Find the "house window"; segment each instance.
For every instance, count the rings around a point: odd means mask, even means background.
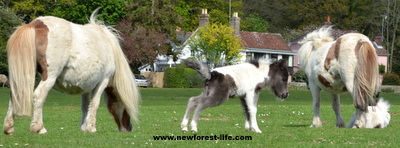
[[[252,60],[252,53],[248,52],[246,54],[246,60],[247,62],[251,60]]]
[[[269,58],[274,59],[278,59],[278,55],[276,54],[271,54],[271,57]]]
[[[265,54],[263,53],[254,53],[254,59],[256,60],[260,59],[264,59],[265,58]]]

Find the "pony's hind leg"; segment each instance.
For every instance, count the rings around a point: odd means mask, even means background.
[[[12,134],[14,131],[14,120],[13,115],[12,111],[13,113],[13,109],[12,106],[14,106],[10,103],[12,103],[10,99],[9,104],[9,106],[5,119],[4,118],[3,130],[5,134]]]
[[[312,125],[309,127],[322,127],[322,123],[320,119],[320,92],[321,90],[314,84],[315,85],[310,85],[310,89],[312,94],[313,102],[312,106],[313,104],[314,115]]]
[[[259,93],[255,92],[256,93],[246,93],[245,101],[248,107],[248,111],[250,119],[250,131],[253,131],[257,133],[261,133],[263,132],[259,129],[256,118],[257,110],[257,105]]]
[[[34,107],[32,119],[30,127],[30,131],[33,133],[36,133],[43,134],[47,133],[47,130],[44,128],[43,121],[42,111],[43,105],[50,90],[54,85],[55,83],[55,79],[53,78],[48,78],[47,80],[43,81],[41,81],[37,87],[34,92],[33,101]]]
[[[340,109],[340,95],[338,94],[332,94],[332,107],[335,113],[336,117],[336,126],[339,127],[343,127],[345,126],[344,123]]]
[[[109,81],[109,79],[105,79],[98,84],[98,85],[92,92],[93,97],[92,98],[90,101],[86,118],[81,126],[81,130],[84,132],[96,132],[96,126],[95,128],[96,120],[96,113],[99,106],[100,102],[101,95],[103,91],[107,85]]]
[[[244,98],[245,97],[241,97],[240,99],[243,110],[244,115],[245,119],[245,124],[244,122],[245,128],[245,129],[249,131],[251,130],[250,127],[250,120],[249,109]]]
[[[200,96],[192,97],[189,99],[186,111],[181,123],[181,128],[184,133],[188,132],[188,128],[187,127],[190,116],[193,111],[197,106],[199,102],[198,102],[201,98],[202,96],[203,98],[202,93]]]
[[[197,106],[193,115],[193,118],[190,125],[191,127],[191,131],[193,132],[197,132],[197,126],[198,120],[202,111],[206,108],[211,107],[217,106],[221,104],[227,100],[228,98],[227,93],[226,96],[222,95],[216,95],[213,93],[212,92],[209,96],[201,95],[198,99]]]

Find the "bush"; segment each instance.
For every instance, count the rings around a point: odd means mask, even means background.
[[[384,74],[385,72],[385,66],[383,65],[379,65],[379,74]]]
[[[164,87],[171,88],[198,88],[203,86],[204,82],[204,81],[200,75],[194,70],[189,68],[177,67],[173,67],[175,68],[167,68],[165,69],[164,78]]]
[[[296,82],[305,82],[309,81],[307,79],[307,77],[304,71],[303,70],[300,70],[296,71],[293,75],[293,81]]]
[[[397,74],[393,73],[387,73],[383,75],[382,85],[400,85],[400,78]]]

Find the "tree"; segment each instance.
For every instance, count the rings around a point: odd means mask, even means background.
[[[204,27],[199,28],[198,32],[193,36],[189,40],[189,44],[191,51],[192,55],[195,59],[204,61],[208,64],[210,68],[219,67],[226,65],[236,64],[239,60],[241,56],[239,52],[242,49],[239,38],[233,34],[234,30],[229,26],[224,25],[220,24],[213,24],[211,25],[207,25]]]
[[[382,28],[385,28],[384,35],[383,33],[386,43],[386,49],[388,49],[390,53],[389,61],[388,66],[388,72],[392,72],[393,66],[394,65],[400,65],[393,60],[395,55],[399,55],[397,54],[396,54],[395,50],[396,40],[397,42],[396,37],[399,33],[400,12],[400,3],[398,0],[392,1],[394,0],[381,0],[381,3],[383,7],[383,10],[381,14],[385,14],[387,18],[385,24],[383,24]],[[393,69],[397,69],[399,68],[395,68]]]
[[[172,48],[168,43],[167,40],[174,40],[176,36],[175,28],[181,23],[181,18],[177,13],[174,7],[178,1],[176,0],[154,0],[150,1],[146,0],[136,0],[136,1],[127,3],[125,8],[127,13],[123,20],[117,23],[117,29],[121,31],[122,42],[121,42],[124,53],[126,54],[131,66],[134,71],[139,67],[145,64],[153,65],[156,60],[157,55],[163,55],[169,53]]]
[[[47,7],[49,10],[45,12],[45,15],[50,15],[60,17],[68,20],[75,23],[82,24],[87,24],[89,17],[96,8],[100,8],[99,13],[98,19],[103,21],[107,24],[114,25],[118,22],[124,17],[126,12],[125,9],[125,0],[103,0],[99,1],[87,0],[65,0],[61,1],[54,1],[53,3],[49,3]]]
[[[10,10],[6,8],[4,8],[0,6],[0,52],[0,73],[2,74],[6,74],[8,73],[7,54],[6,47],[7,41],[9,37],[14,31],[16,26],[20,25],[22,23],[22,19],[21,19],[17,16]]]
[[[42,14],[45,12],[46,8],[46,1],[42,0],[21,0],[19,1],[13,1],[10,3],[10,7],[17,15],[21,16],[24,20],[24,21],[29,22],[33,19]]]
[[[139,71],[137,69],[142,65],[150,63],[155,63],[157,54],[165,54],[168,46],[166,45],[164,36],[161,32],[153,30],[149,30],[145,27],[139,26],[134,29],[133,30],[129,20],[124,20],[117,23],[119,31],[121,32],[121,36],[123,40],[121,42],[121,46],[123,50],[134,73],[136,73]]]
[[[82,24],[86,24],[91,14],[96,8],[100,8],[99,16],[99,20],[101,20],[108,24],[114,25],[116,22],[120,21],[125,14],[124,3],[126,2],[123,0],[103,0],[99,1],[87,0],[61,0],[57,1],[39,0],[21,0],[17,1],[11,1],[10,8],[15,11],[17,15],[21,16],[25,22],[29,22],[39,16],[50,15],[60,17],[68,20],[75,23]]]
[[[309,26],[321,26],[324,21],[326,21],[327,16],[331,16],[331,20],[335,28],[342,29],[356,30],[370,36],[375,34],[379,24],[376,24],[379,17],[378,8],[376,2],[372,2],[368,0],[343,0],[339,1],[335,0],[298,0],[294,1],[284,0],[260,0],[256,1],[252,0],[244,0],[244,4],[242,8],[243,12],[249,12],[256,13],[270,24],[269,29],[270,32],[279,33],[283,33],[288,29],[302,29]]]
[[[268,31],[268,27],[269,25],[267,21],[260,17],[259,16],[257,13],[253,13],[246,17],[245,16],[241,24],[241,29],[246,31],[261,32],[267,33]]]
[[[179,10],[185,10],[184,12],[180,12],[179,14],[183,14],[184,21],[180,26],[183,30],[188,31],[193,31],[197,29],[199,20],[199,15],[201,14],[201,10],[204,9],[208,9],[208,12],[211,17],[210,20],[211,23],[221,23],[224,25],[229,25],[229,12],[230,8],[229,6],[231,1],[231,11],[234,12],[238,12],[240,16],[245,12],[242,12],[241,8],[243,4],[242,0],[200,0],[202,1],[196,0],[185,0],[184,2],[180,2],[180,6],[178,4]]]

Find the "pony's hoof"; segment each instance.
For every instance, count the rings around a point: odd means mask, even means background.
[[[91,133],[95,133],[97,131],[96,128],[91,128],[89,129],[82,129],[83,132]]]
[[[38,133],[41,134],[46,134],[47,132],[48,131],[44,128],[41,129],[41,131],[40,129]]]
[[[261,133],[263,132],[259,129],[252,128],[251,131],[255,132],[256,133]]]
[[[30,132],[32,133],[36,133],[43,134],[47,132],[48,131],[44,128],[43,124],[33,123],[31,123],[30,128]]]
[[[81,129],[83,132],[92,133],[96,132],[96,127],[92,124],[83,124],[82,126],[81,124]]]
[[[189,131],[187,130],[182,130],[183,133],[187,133]]]
[[[345,128],[344,123],[340,124],[337,124],[336,127],[340,128],[344,128],[344,126]]]
[[[317,127],[315,128],[322,127],[321,125],[315,125],[313,123],[310,127],[312,128]]]
[[[197,130],[192,129],[191,132],[193,133],[197,133]]]
[[[12,126],[11,128],[5,129],[4,128],[4,133],[8,135],[12,135],[14,133],[14,129]]]

